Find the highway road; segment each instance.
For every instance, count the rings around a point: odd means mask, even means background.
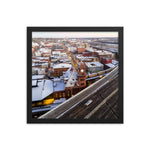
[[[113,92],[113,89],[117,89],[116,88],[118,85],[118,78],[115,78],[114,77],[118,72],[118,67],[117,67],[109,73],[104,77],[93,84],[80,92],[74,96],[68,99],[68,100],[61,104],[57,107],[50,111],[38,118],[41,119],[58,119],[62,117],[66,118],[71,116],[65,115],[71,111],[75,111],[76,110],[76,115],[74,112],[72,117],[75,118],[83,118],[86,113],[85,111],[88,110],[88,114],[90,111],[91,110],[94,109],[95,106],[106,97]],[[81,107],[81,110],[79,110],[76,109],[77,107],[83,103],[84,103],[88,100],[90,100],[90,99],[93,101],[94,105],[92,105],[86,109],[85,109]],[[77,112],[82,110],[83,111],[84,111],[83,115],[79,116]],[[99,100],[99,102],[93,100],[97,99],[96,98],[96,95]],[[99,93],[100,89],[101,91],[101,95],[96,94],[94,93]],[[101,88],[105,86],[103,85],[108,85],[105,88]],[[108,87],[110,87],[112,88],[108,90]],[[112,81],[112,78],[114,78],[114,79]],[[113,85],[110,86],[110,84],[111,84]]]

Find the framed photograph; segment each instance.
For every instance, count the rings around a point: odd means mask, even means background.
[[[27,123],[123,123],[123,27],[27,27]]]

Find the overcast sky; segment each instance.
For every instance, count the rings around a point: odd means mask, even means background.
[[[32,32],[32,38],[80,38],[87,37],[85,38],[90,37],[88,38],[93,37],[118,37],[118,32]]]

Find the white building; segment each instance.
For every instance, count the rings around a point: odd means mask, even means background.
[[[104,65],[96,61],[94,62],[85,62],[87,72],[92,73],[102,71],[104,67]]]

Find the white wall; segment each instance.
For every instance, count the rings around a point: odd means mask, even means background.
[[[148,0],[141,1],[137,0],[130,1],[110,0],[101,1],[97,0],[90,1],[80,0],[73,1],[67,0],[58,1],[42,0],[30,1],[9,0],[7,1],[1,1],[0,8],[1,23],[0,24],[0,32],[1,54],[0,63],[6,65],[1,65],[1,80],[0,84],[1,90],[1,103],[0,112],[1,116],[0,131],[0,149],[5,150],[15,149],[16,150],[25,150],[29,149],[42,150],[47,149],[60,150],[75,150],[80,149],[85,150],[94,150],[98,149],[113,150],[126,150],[128,149],[145,150],[150,148],[149,142],[150,126],[150,108],[149,87],[150,81],[149,62],[150,52],[149,44],[150,38],[150,28],[149,15],[150,13]],[[26,26],[124,26],[124,61],[124,113],[124,125],[109,124],[81,125],[66,124],[68,125],[42,124],[34,124],[30,125],[26,124]]]

